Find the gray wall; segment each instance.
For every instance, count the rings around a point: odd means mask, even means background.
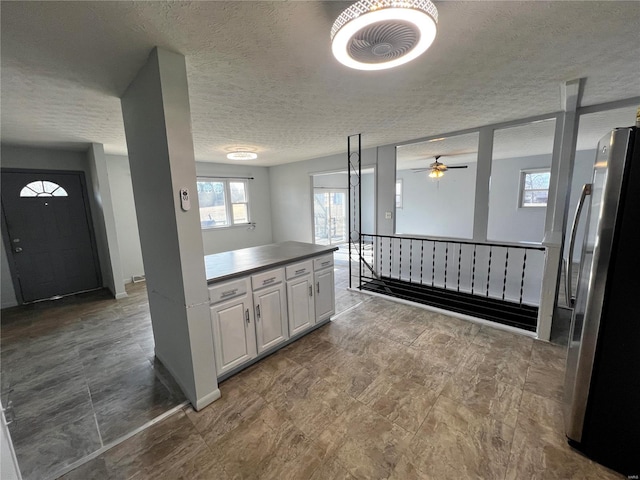
[[[98,223],[96,212],[101,212],[101,206],[95,200],[95,195],[90,167],[86,152],[2,145],[1,149],[2,167],[11,168],[37,169],[71,171],[83,171],[85,175],[87,190],[100,261],[100,265],[104,286],[104,278],[109,265],[104,263],[103,259],[109,259],[108,245],[103,223],[101,227]],[[2,285],[0,289],[2,293],[2,306],[16,305],[15,295],[10,275],[4,273],[7,266],[6,252],[3,245],[2,258],[2,277],[0,281]]]
[[[474,207],[476,164],[472,163],[467,169],[460,169],[448,171],[440,180],[435,180],[428,177],[428,172],[415,173],[409,170],[401,170],[397,172],[397,178],[403,180],[403,208],[396,209],[396,233],[406,235],[420,235],[434,237],[472,238],[473,232],[473,223]]]
[[[347,170],[347,157],[346,153],[299,162],[270,167],[271,204],[273,236],[273,241],[277,242],[290,240],[313,243],[313,237],[312,220],[313,216],[312,195],[312,180],[310,176],[317,173]],[[372,166],[376,164],[376,149],[368,149],[362,151],[362,165]]]
[[[361,212],[362,218],[362,233],[375,233],[376,204],[375,183],[376,178],[374,173],[362,173],[362,208]]]
[[[494,160],[492,164],[489,203],[488,240],[516,242],[523,241],[540,243],[543,237],[546,212],[546,207],[519,208],[519,199],[520,177],[522,170],[538,168],[551,167],[551,154],[507,159]]]

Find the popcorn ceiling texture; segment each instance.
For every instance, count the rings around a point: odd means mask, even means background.
[[[2,142],[85,149],[88,142],[103,143],[108,154],[127,154],[119,99],[155,45],[186,55],[193,132],[196,160],[228,163],[225,150],[242,145],[257,148],[259,158],[254,165],[273,165],[345,152],[347,134],[362,132],[365,147],[391,143],[560,110],[560,83],[587,76],[583,106],[640,95],[640,2],[438,2],[440,32],[430,50],[417,60],[394,70],[374,72],[350,71],[332,58],[329,36],[332,23],[350,2],[215,2],[1,2]]]

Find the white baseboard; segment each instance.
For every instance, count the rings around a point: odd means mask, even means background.
[[[213,402],[221,397],[221,391],[217,388],[213,391],[205,395],[204,397],[195,399],[195,402],[190,398],[189,391],[184,385],[179,377],[174,372],[169,364],[163,360],[162,356],[158,354],[156,349],[155,355],[162,363],[165,368],[169,371],[173,378],[180,387],[185,395],[189,400],[192,405],[196,411],[198,411],[207,406]]]

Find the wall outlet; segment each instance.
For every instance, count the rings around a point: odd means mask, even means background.
[[[386,211],[385,214],[385,219],[392,219],[392,212],[390,211]]]

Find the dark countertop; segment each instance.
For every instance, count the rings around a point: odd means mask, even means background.
[[[274,268],[282,265],[332,252],[339,248],[329,245],[325,246],[292,241],[247,248],[214,254],[204,256],[207,282],[209,284],[253,273],[270,268]]]

